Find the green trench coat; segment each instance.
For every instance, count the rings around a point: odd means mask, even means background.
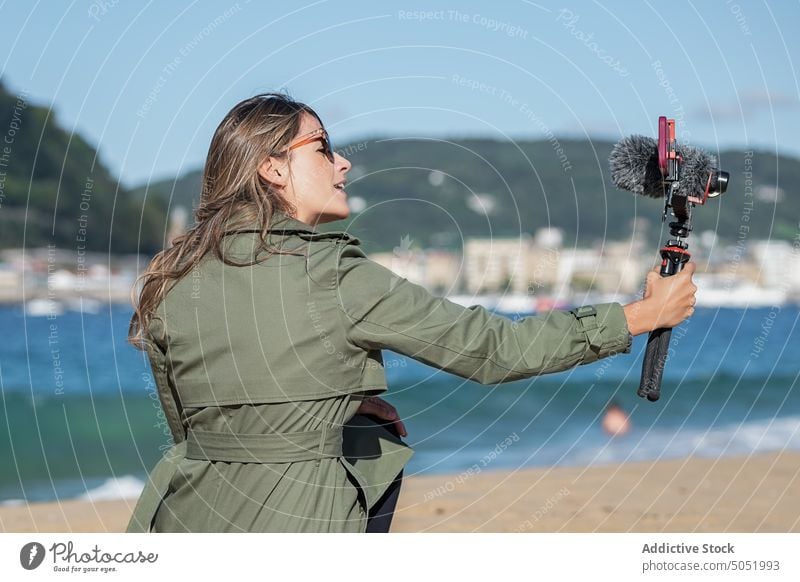
[[[367,514],[414,452],[408,445],[370,417],[356,413],[362,397],[387,391],[381,349],[389,349],[487,386],[563,370],[620,352],[629,353],[632,339],[620,304],[609,303],[524,318],[515,322],[478,306],[464,307],[432,294],[365,257],[358,239],[344,232],[323,233],[284,214],[275,214],[268,241],[293,255],[273,255],[252,266],[229,266],[211,255],[170,290],[150,324],[147,348],[163,408],[175,442],[152,471],[127,528],[131,532],[364,532]],[[258,238],[255,227],[227,234],[223,252],[234,261],[252,260]]]

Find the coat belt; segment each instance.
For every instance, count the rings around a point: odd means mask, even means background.
[[[342,456],[343,426],[325,426],[321,429],[301,432],[266,434],[250,434],[187,430],[185,458],[215,461],[246,463],[284,463]]]
[[[190,430],[186,431],[186,439],[170,448],[152,471],[134,510],[126,531],[130,533],[145,533],[150,531],[157,510],[182,459],[186,458],[213,461],[252,463],[284,463],[342,456],[343,426],[323,424],[323,428],[311,431],[265,434],[230,433]]]

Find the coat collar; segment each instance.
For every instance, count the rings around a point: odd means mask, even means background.
[[[276,209],[274,210],[270,229],[283,230],[295,230],[305,232],[317,233],[320,231],[315,227],[307,224],[296,219],[281,211]]]
[[[294,218],[282,211],[275,209],[273,213],[268,231],[285,231],[296,232],[319,233],[319,230],[315,227],[300,221]],[[226,234],[231,234],[247,232],[261,232],[261,226],[259,222],[255,221],[249,222],[234,229],[231,228],[232,220],[229,220]]]
[[[288,234],[296,234],[308,240],[315,240],[336,238],[345,240],[356,244],[360,244],[360,239],[345,231],[335,231],[325,232],[321,231],[316,227],[300,221],[277,209],[273,211],[272,221],[267,231]],[[259,224],[254,223],[237,229],[225,231],[227,235],[242,233],[257,233],[261,231]]]

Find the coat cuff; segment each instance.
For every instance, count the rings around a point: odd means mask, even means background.
[[[632,335],[629,330],[622,306],[618,303],[605,303],[578,307],[570,311],[576,319],[577,330],[585,336],[587,347],[582,360],[582,364],[590,363],[606,357],[620,353],[631,353]]]

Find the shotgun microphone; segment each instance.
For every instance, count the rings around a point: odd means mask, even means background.
[[[656,139],[634,134],[618,142],[613,149],[609,159],[612,181],[617,188],[648,197],[655,198],[662,198],[668,195],[668,183],[659,165],[659,148]],[[711,180],[708,197],[713,197],[726,191],[729,174],[716,168],[716,159],[699,148],[676,144],[676,149],[681,157],[680,177],[673,194],[685,197],[703,197],[710,176]]]

